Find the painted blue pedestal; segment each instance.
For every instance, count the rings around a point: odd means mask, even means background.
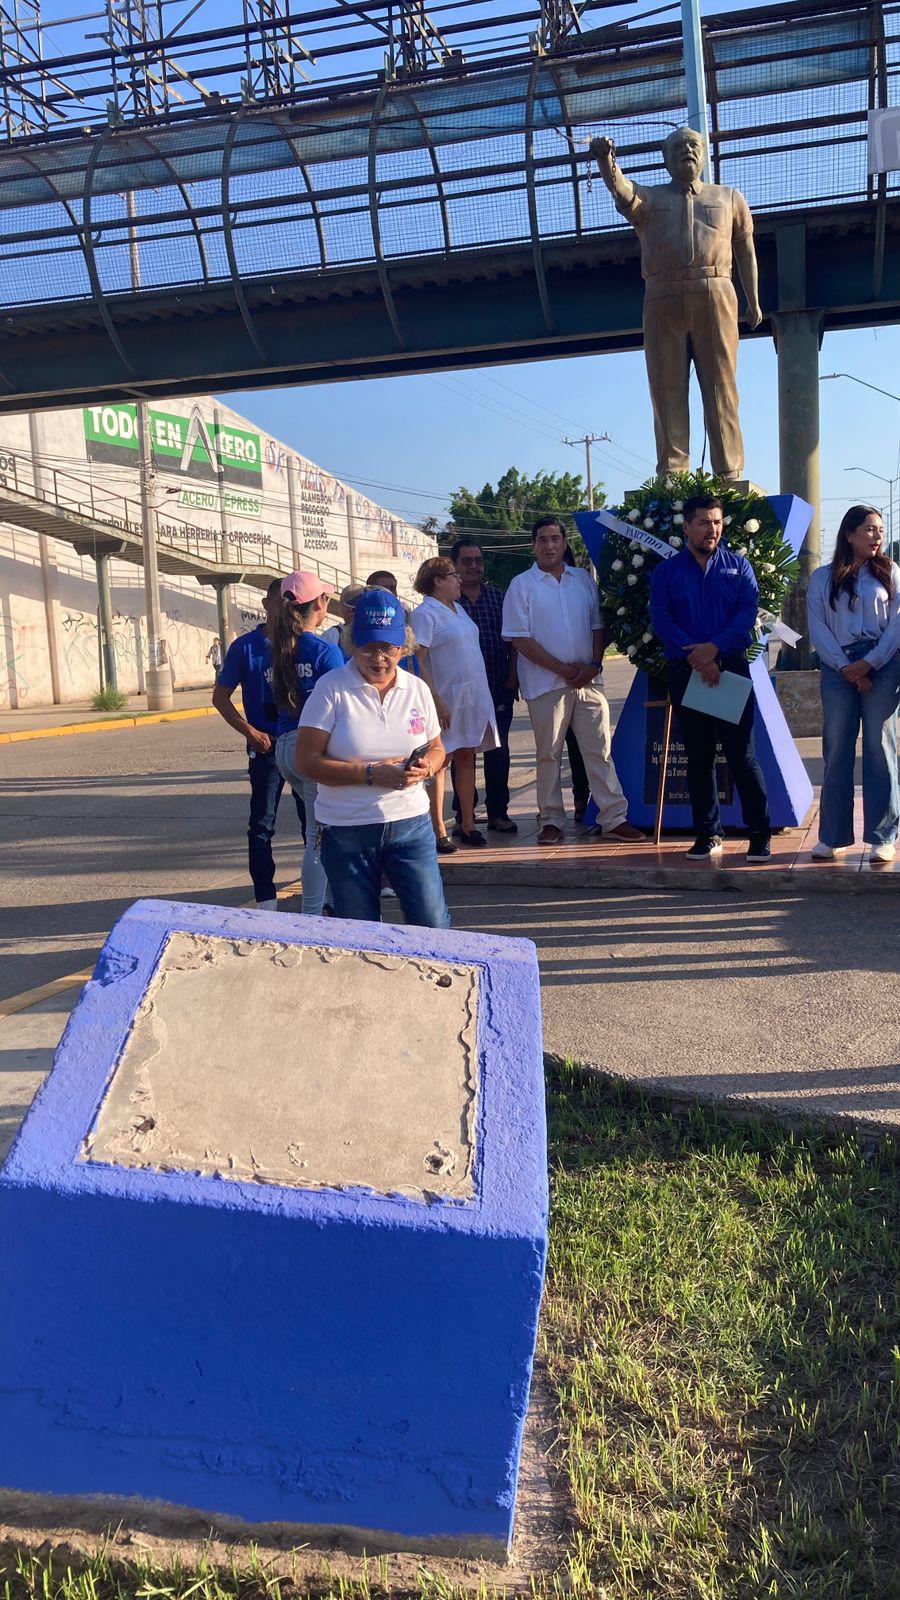
[[[755,742],[767,789],[772,825],[776,828],[798,826],[804,819],[813,800],[813,789],[776,697],[763,655],[750,665],[756,699]],[[628,803],[628,820],[637,826],[652,827],[655,821],[664,715],[662,704],[647,706],[651,686],[645,673],[637,673],[619,718],[612,741],[613,762]],[[673,719],[663,823],[666,828],[690,830],[692,823],[686,784],[686,753],[678,735],[677,720]],[[740,804],[723,760],[717,764],[722,825],[741,829],[744,824]]]
[[[520,1447],[527,1405],[546,1253],[546,1151],[538,973],[534,947],[526,941],[143,900],[117,923],[65,1031],[56,1060],[0,1174],[0,1235],[4,1244],[0,1323],[0,1486],[54,1495],[138,1497],[293,1530],[349,1530],[377,1546],[503,1555],[511,1537]],[[303,1188],[95,1160],[84,1147],[169,937],[179,933],[224,940],[363,951],[472,968],[477,977],[477,1087],[471,1198],[411,1197],[361,1188]],[[265,1094],[265,1063],[248,1060],[247,1067]],[[377,1056],[379,1036],[359,1038],[359,1049]],[[315,1049],[309,1037],[286,1041],[286,1048]],[[303,965],[279,980],[298,985]]]
[[[812,787],[774,691],[764,653],[750,665],[756,699],[755,742],[766,783],[773,828],[791,827],[802,823],[814,798]],[[636,826],[652,827],[655,822],[664,713],[662,705],[647,707],[651,687],[645,674],[637,673],[611,741],[613,761],[628,804],[628,820]],[[676,830],[691,828],[691,812],[686,789],[686,753],[678,735],[677,722],[674,718],[662,826]],[[795,495],[767,496],[794,554],[798,554],[812,515],[812,506]],[[743,816],[723,761],[717,765],[722,825],[743,828]],[[597,563],[605,531],[591,513],[576,513],[576,522],[593,561]],[[590,825],[596,818],[596,808],[592,799],[585,819]]]

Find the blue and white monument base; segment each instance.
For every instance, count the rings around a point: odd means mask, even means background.
[[[665,685],[653,685],[644,673],[637,673],[617,723],[612,742],[612,756],[621,785],[628,801],[628,820],[636,826],[652,828],[655,823],[665,718]],[[750,668],[756,701],[754,728],[756,749],[766,783],[772,826],[777,829],[801,825],[813,800],[813,789],[777,699],[764,656],[758,656]],[[687,752],[679,736],[676,711],[672,721],[662,826],[674,830],[691,830],[692,816],[686,781]],[[745,827],[740,803],[724,759],[720,756],[716,767],[722,825],[739,829]]]
[[[666,684],[652,684],[641,671],[635,677],[613,735],[612,756],[628,805],[627,818],[635,826],[652,827],[656,820],[660,764],[664,739]],[[756,703],[754,730],[756,748],[766,783],[773,829],[800,826],[813,801],[813,789],[770,680],[765,649],[750,665]],[[691,829],[692,821],[686,782],[686,750],[679,736],[676,712],[673,719],[661,826],[672,830]],[[793,554],[797,556],[812,515],[812,506],[795,495],[766,496]],[[744,828],[742,811],[730,775],[721,756],[717,763],[721,819],[724,827]],[[607,531],[602,520],[605,513],[579,511],[574,517],[595,567],[601,564],[601,550]],[[626,531],[658,555],[671,556],[672,550],[637,527]],[[593,800],[584,819],[590,824],[597,818]]]
[[[65,1031],[54,1065],[0,1173],[0,1234],[5,1242],[0,1312],[0,1487],[51,1496],[130,1498],[238,1520],[249,1529],[274,1522],[300,1538],[349,1533],[364,1546],[505,1557],[512,1533],[520,1447],[528,1400],[546,1253],[547,1189],[540,1009],[535,948],[527,941],[144,900],[117,923]]]

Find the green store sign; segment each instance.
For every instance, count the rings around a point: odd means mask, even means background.
[[[149,425],[153,463],[161,470],[180,473],[192,478],[216,482],[220,465],[226,482],[239,487],[259,490],[261,486],[261,442],[258,433],[225,425],[208,424],[197,406],[193,406],[189,417],[149,408]],[[139,454],[136,406],[104,404],[83,409],[85,443],[88,460],[134,467]]]

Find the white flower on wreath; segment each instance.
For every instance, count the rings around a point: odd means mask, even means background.
[[[773,563],[764,563],[762,569],[765,573],[774,573],[776,569]]]
[[[727,527],[731,525],[733,519],[731,515],[728,515],[723,518],[723,526]]]
[[[617,559],[612,562],[611,570],[614,572],[620,572],[625,569],[623,561]]]
[[[629,573],[627,577],[627,582],[629,586],[637,585],[638,580],[638,576],[634,573]]]
[[[644,564],[644,557],[640,554],[635,554],[632,558],[632,566],[635,568],[641,568]]]
[[[676,513],[673,517],[673,523],[678,526],[683,525],[684,521],[684,516],[680,513]]]
[[[633,552],[639,550],[641,547],[639,542],[632,540],[629,545],[629,549]]]
[[[643,523],[644,528],[650,530],[655,526],[655,518],[648,516],[644,518]]]
[[[632,645],[629,645],[626,650],[626,656],[631,657],[636,654],[636,646]]]
[[[679,536],[670,536],[669,540],[669,544],[673,547],[677,549],[682,547],[683,541]]]
[[[627,521],[636,522],[640,519],[640,510],[637,508],[631,508],[627,514]]]
[[[746,557],[748,552],[746,546],[737,547],[736,552],[739,556]]]
[[[744,532],[750,535],[756,534],[760,528],[759,520],[751,518],[744,523]]]
[[[625,606],[620,606],[617,610],[616,615],[623,618],[627,613],[627,609]]]
[[[647,644],[653,641],[653,636],[652,632],[645,632],[643,636],[643,643]]]
[[[683,511],[684,502],[681,499],[677,499],[672,502],[673,510],[677,512]]]

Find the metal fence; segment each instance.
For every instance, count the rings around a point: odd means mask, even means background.
[[[554,53],[444,67],[412,78],[305,90],[270,105],[253,104],[181,120],[112,123],[100,131],[16,140],[0,147],[0,305],[9,309],[93,299],[103,312],[108,298],[230,285],[253,336],[247,284],[278,286],[280,279],[377,271],[391,312],[390,266],[408,260],[445,260],[517,246],[532,249],[540,283],[542,250],[579,244],[622,225],[587,153],[589,138],[601,130],[615,137],[624,170],[639,181],[660,178],[660,140],[686,117],[679,28],[606,28],[587,41],[569,40]],[[704,24],[714,178],[741,188],[758,215],[837,206],[896,195],[900,174],[873,181],[866,173],[866,119],[869,108],[896,104],[900,57],[900,4],[793,4],[720,16]]]

